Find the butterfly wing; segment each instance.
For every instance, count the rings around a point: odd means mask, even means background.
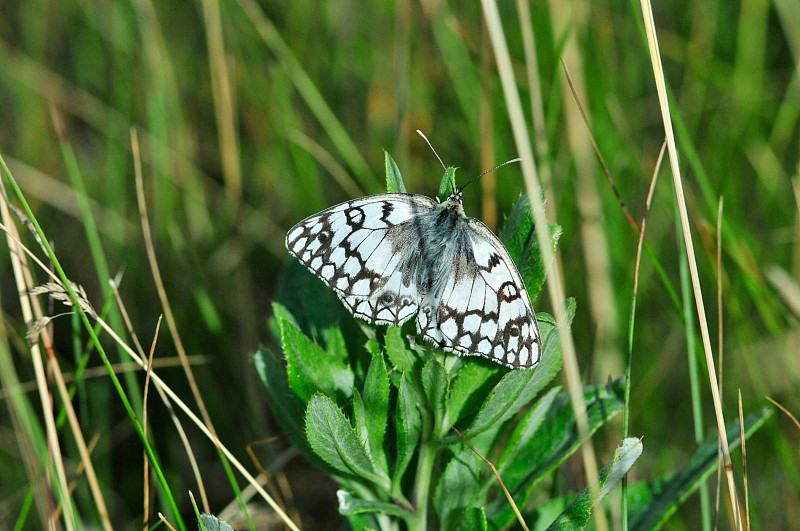
[[[431,198],[414,194],[382,194],[349,201],[325,210],[298,223],[287,233],[286,248],[294,256],[333,290],[354,315],[371,323],[400,325],[414,315],[419,309],[419,297],[411,265],[424,235],[417,220],[435,208],[436,204]]]
[[[541,340],[533,309],[522,278],[503,244],[484,224],[475,219],[465,218],[463,224],[454,236],[455,242],[449,262],[450,266],[444,286],[423,300],[417,319],[418,330],[422,335],[442,348],[463,355],[481,355],[513,368],[532,368],[541,358]]]

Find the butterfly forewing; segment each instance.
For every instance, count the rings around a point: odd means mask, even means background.
[[[409,270],[409,260],[420,244],[421,232],[416,229],[416,221],[421,215],[430,213],[437,204],[425,196],[410,194],[381,194],[347,202],[331,208],[303,220],[290,230],[286,239],[287,249],[302,263],[318,276],[337,293],[353,314],[372,323],[400,325],[414,315],[418,309],[419,296]]]
[[[334,290],[354,315],[372,323],[400,325],[417,313],[417,328],[421,335],[441,348],[463,355],[481,355],[508,366],[518,368],[532,368],[541,357],[541,341],[533,309],[523,282],[507,251],[495,235],[478,220],[468,218],[462,213],[460,193],[455,193],[443,205],[419,194],[382,194],[346,202],[303,220],[290,230],[286,238],[286,249]]]

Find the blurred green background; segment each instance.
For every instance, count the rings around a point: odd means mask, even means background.
[[[266,323],[288,254],[282,245],[286,230],[302,218],[341,201],[383,190],[383,148],[395,158],[410,192],[435,195],[443,169],[414,129],[425,132],[446,164],[460,166],[460,182],[517,155],[479,1],[422,0],[415,2],[130,1],[26,1],[0,3],[0,149],[72,280],[84,286],[97,308],[108,294],[90,245],[78,198],[82,187],[92,206],[111,277],[122,271],[121,295],[142,342],[149,345],[162,310],[147,261],[136,199],[130,130],[138,130],[149,213],[161,272],[187,354],[200,357],[194,371],[220,438],[246,463],[246,444],[278,435],[249,358],[260,343],[275,344]],[[798,166],[800,133],[800,4],[791,0],[737,2],[668,2],[654,7],[666,77],[670,86],[685,187],[714,349],[721,347],[717,338],[717,226],[719,197],[724,196],[722,235],[723,403],[727,421],[737,416],[736,392],[741,389],[744,414],[761,408],[769,395],[797,415],[800,410]],[[573,330],[584,383],[601,384],[624,373],[637,238],[598,163],[566,82],[562,58],[576,84],[593,136],[628,209],[639,222],[664,134],[638,4],[626,2],[504,2],[499,6],[549,203],[548,215],[564,229],[559,246],[567,294],[578,301]],[[685,328],[681,287],[673,183],[665,161],[655,192],[645,235],[654,257],[642,257],[633,352],[631,411],[632,435],[643,437],[645,452],[633,470],[634,480],[661,477],[685,465],[695,446],[695,422],[703,434],[714,430],[713,411],[698,332]],[[86,438],[100,434],[94,457],[115,523],[121,529],[139,528],[142,511],[141,445],[105,375],[84,384],[75,399]],[[754,529],[785,529],[800,520],[798,429],[781,413],[747,443],[748,484]],[[286,439],[280,436],[254,450],[273,476],[286,479],[293,495],[287,502],[308,530],[346,526],[336,511],[335,487],[309,464],[293,457]],[[9,528],[18,518],[29,481],[7,406],[0,408],[0,527]],[[466,189],[465,210],[495,229],[524,188],[518,166],[507,166]],[[195,490],[183,450],[161,403],[150,402],[151,435],[182,509],[190,513],[187,489]],[[2,253],[2,312],[20,381],[34,378],[8,256]],[[188,427],[216,513],[233,499],[214,450],[198,430]],[[72,371],[86,334],[73,334],[69,316],[54,321],[57,351],[64,373]],[[670,520],[670,529],[696,529],[701,523],[696,495]],[[702,421],[693,414],[687,348],[697,350]],[[602,462],[622,437],[618,421],[594,438]],[[554,484],[565,490],[581,489],[580,463],[569,461]],[[191,403],[183,370],[161,367],[159,374]],[[174,342],[162,326],[155,358],[175,358]],[[533,306],[551,313],[551,303],[542,295]],[[91,504],[82,485],[75,499]],[[33,530],[41,523],[33,512],[27,522]],[[112,361],[121,359],[108,340]],[[64,122],[59,136],[53,116]],[[734,459],[741,481],[741,458]]]

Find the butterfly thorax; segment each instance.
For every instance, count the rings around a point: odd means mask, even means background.
[[[416,280],[420,294],[435,297],[440,293],[447,279],[448,273],[463,267],[473,258],[467,235],[465,231],[467,218],[463,210],[461,193],[457,192],[450,195],[446,201],[440,204],[430,213],[430,217],[426,216],[421,220],[424,227],[425,238],[421,242],[417,256]]]

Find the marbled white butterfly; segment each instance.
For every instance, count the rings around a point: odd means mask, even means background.
[[[415,314],[418,333],[438,347],[462,355],[480,355],[510,367],[527,369],[536,366],[542,354],[540,333],[527,291],[516,267],[503,244],[482,222],[466,216],[462,206],[462,188],[456,190],[442,203],[422,195],[401,193],[386,193],[348,201],[311,216],[295,225],[286,235],[286,246],[290,253],[331,288],[355,316],[374,324],[401,325]]]

